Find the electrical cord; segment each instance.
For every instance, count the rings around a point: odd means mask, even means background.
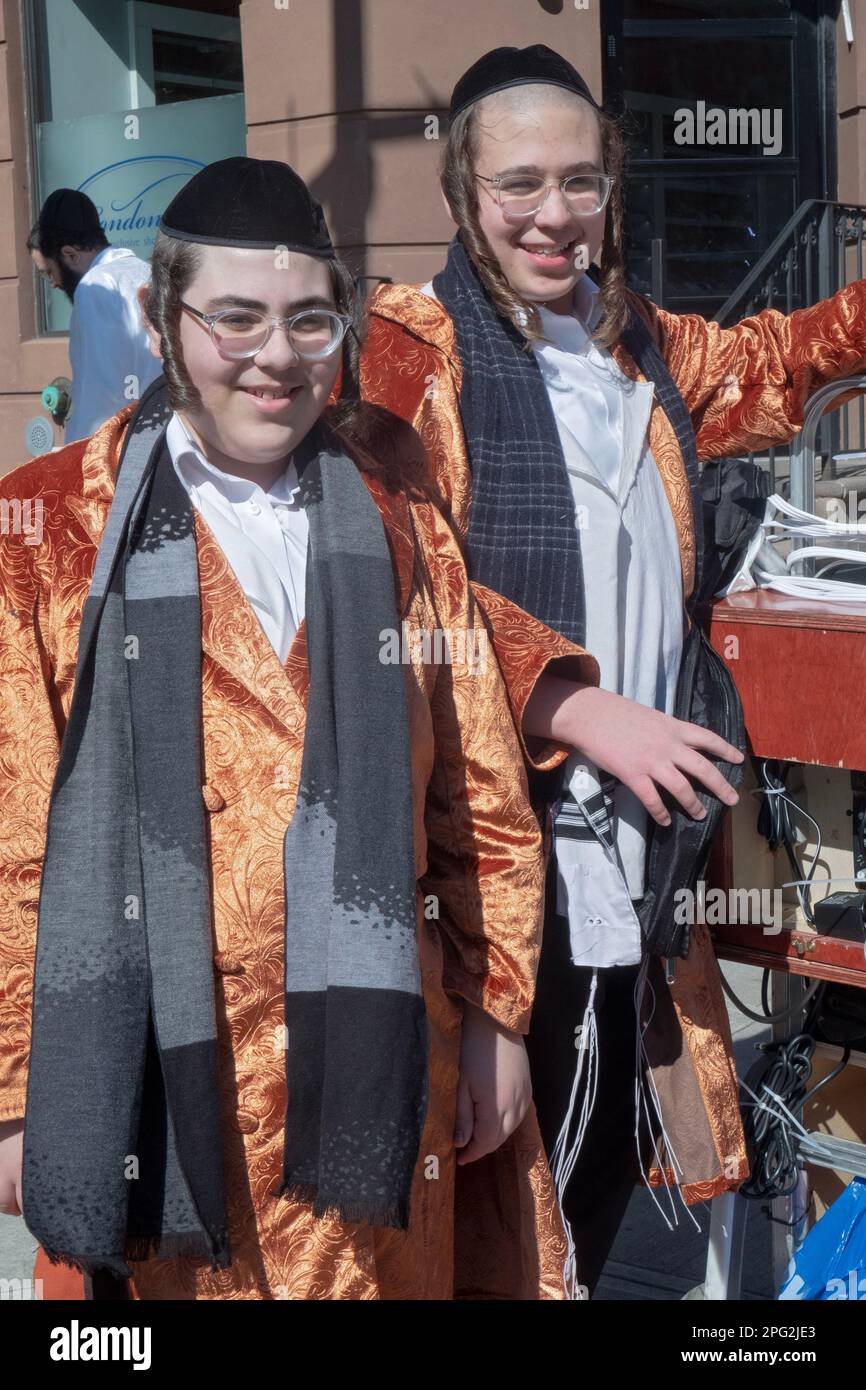
[[[771,850],[783,846],[796,877],[798,898],[806,921],[813,926],[815,921],[811,903],[810,885],[820,858],[822,842],[820,825],[787,794],[786,780],[791,763],[768,759],[760,760],[758,771],[764,787],[757,789],[765,798],[759,813],[757,829],[767,839]],[[802,869],[795,851],[796,829],[791,813],[792,809],[807,819],[815,829],[817,840],[815,853],[809,871],[803,880]]]
[[[766,1024],[779,1023],[806,1010],[801,1031],[791,1040],[762,1045],[763,1054],[741,1085],[748,1098],[741,1103],[749,1158],[750,1176],[737,1191],[746,1198],[764,1200],[791,1195],[799,1184],[798,1133],[779,1103],[795,1114],[849,1064],[851,1044],[845,1043],[842,1059],[827,1075],[809,1089],[816,1040],[814,1033],[827,983],[816,978],[796,1004],[776,1014],[770,1013],[769,990],[770,970],[763,971],[761,990],[761,1014],[742,1003],[722,976],[722,987],[729,998],[747,1017]],[[773,850],[783,846],[794,873],[798,899],[806,922],[815,927],[810,888],[822,848],[821,830],[817,822],[787,794],[786,781],[790,763],[766,759],[758,764],[763,799],[757,826]],[[816,849],[809,871],[804,875],[796,853],[795,812],[806,818],[816,830]]]
[[[799,1175],[796,1134],[787,1115],[782,1112],[769,1092],[773,1091],[791,1112],[800,1109],[843,1070],[850,1058],[851,1046],[846,1043],[841,1061],[823,1078],[808,1090],[816,1039],[805,1031],[787,1042],[769,1045],[764,1056],[753,1066],[742,1087],[767,1101],[765,1107],[752,1100],[743,1103],[743,1118],[749,1156],[750,1176],[737,1192],[746,1198],[765,1200],[790,1195],[796,1188]]]
[[[758,771],[764,787],[756,790],[765,797],[758,816],[757,830],[767,839],[771,850],[783,845],[797,879],[796,886],[801,908],[807,921],[814,926],[815,920],[811,902],[810,887],[822,846],[820,825],[787,794],[786,781],[790,763],[766,759],[760,761]],[[770,969],[765,969],[762,976],[761,997],[762,1014],[753,1010],[736,995],[722,975],[721,981],[724,992],[739,1011],[752,1020],[763,1023],[780,1023],[801,1013],[802,1008],[814,998],[822,981],[816,979],[797,1003],[775,1014],[770,1012],[769,995]],[[815,829],[817,840],[815,855],[805,879],[795,851],[795,828],[791,808],[809,820]]]
[[[760,1013],[749,1008],[733,991],[721,971],[720,976],[723,990],[736,1008],[752,1020],[762,1023],[775,1023],[784,1021],[800,1013],[805,1004],[812,1000],[823,982],[819,979],[812,982],[799,1002],[778,1013],[772,1014],[768,1012]],[[762,984],[762,1006],[766,1009],[764,986]],[[767,978],[770,973],[767,969],[764,973]]]

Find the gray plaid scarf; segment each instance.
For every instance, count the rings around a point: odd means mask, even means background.
[[[51,1259],[128,1278],[127,1260],[177,1256],[207,1258],[215,1269],[231,1263],[222,1162],[208,850],[202,797],[201,618],[193,511],[166,449],[167,389],[162,377],[147,391],[130,425],[81,623],[75,690],[51,799],[39,910],[30,1064],[24,1136],[23,1202],[26,1224]],[[287,1108],[283,1178],[277,1190],[343,1220],[406,1228],[410,1189],[427,1103],[426,1023],[417,957],[409,734],[403,667],[379,661],[381,629],[398,627],[392,562],[381,518],[357,467],[321,424],[305,442],[301,496],[309,518],[306,613],[310,671],[309,706],[296,811],[285,835]]]
[[[433,280],[434,291],[453,320],[462,370],[460,408],[472,478],[472,497],[467,544],[467,561],[471,578],[500,593],[581,647],[585,640],[585,601],[579,537],[574,518],[574,504],[555,419],[537,360],[514,325],[496,312],[458,233],[450,244],[446,267]]]

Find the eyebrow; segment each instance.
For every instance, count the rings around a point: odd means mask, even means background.
[[[243,308],[267,314],[270,308],[262,301],[230,294],[211,297],[205,305],[204,312],[214,312],[222,308]],[[333,304],[325,298],[320,296],[310,296],[304,299],[296,301],[287,306],[287,312],[292,313],[314,308],[333,309]]]
[[[564,177],[572,173],[590,172],[597,173],[601,172],[598,164],[591,161],[583,161],[566,166],[562,176]],[[543,174],[543,170],[538,166],[530,164],[511,166],[509,168],[498,171],[498,176],[502,177],[512,174],[524,173]]]

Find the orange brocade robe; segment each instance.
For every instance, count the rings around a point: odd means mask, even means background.
[[[675,315],[659,309],[646,298],[628,290],[629,299],[649,329],[685,401],[696,432],[698,459],[754,452],[790,440],[802,424],[805,402],[824,382],[866,371],[866,280],[859,280],[813,307],[785,315],[769,309],[726,329],[697,315]],[[681,1168],[679,1179],[684,1200],[691,1205],[738,1186],[749,1173],[740,1113],[732,1040],[718,966],[706,925],[694,924],[688,958],[676,960],[675,982],[666,987],[659,971],[655,1014],[644,1040],[673,1152]],[[413,285],[382,285],[369,300],[370,326],[362,360],[363,398],[389,408],[415,427],[425,446],[447,512],[463,544],[467,538],[472,480],[458,407],[462,374],[453,322],[442,305]],[[651,412],[648,440],[665,488],[679,537],[684,603],[691,594],[694,577],[694,522],[685,465],[670,421],[656,399]],[[520,648],[525,629],[515,628],[507,611],[504,620],[512,640],[496,648],[511,696],[522,688],[526,656]],[[669,1157],[662,1151],[662,1163],[651,1166],[648,1177],[652,1187],[676,1181]],[[618,343],[612,353],[623,372],[632,379],[645,380],[629,353]],[[496,638],[497,612],[478,587]],[[542,756],[533,760],[536,767],[554,766]]]
[[[429,1042],[429,1106],[412,1190],[410,1231],[401,1232],[313,1219],[309,1205],[270,1195],[281,1179],[286,1092],[283,1051],[284,949],[283,832],[293,813],[302,756],[309,679],[303,623],[282,667],[214,537],[197,511],[195,517],[202,613],[204,800],[209,819],[221,1115],[232,1265],[221,1272],[187,1258],[134,1263],[133,1296],[145,1299],[563,1298],[565,1240],[533,1107],[504,1146],[476,1164],[455,1212],[455,1150],[452,1143],[463,998],[521,1034],[528,1030],[540,939],[543,874],[541,836],[528,797],[522,751],[492,647],[477,669],[415,645],[405,666],[412,756],[419,949]],[[32,546],[25,535],[4,535],[0,571],[0,1120],[22,1117],[25,1111],[37,905],[50,791],[73,690],[80,620],[111,498],[130,406],[92,436],[21,467],[0,480],[0,497],[41,499],[43,535]],[[461,554],[448,524],[421,494],[395,490],[367,459],[361,471],[383,518],[393,557],[398,611],[411,630],[476,631],[476,651],[483,654],[484,617],[468,586]],[[519,663],[524,700],[547,663],[578,650],[514,607],[514,622],[527,630]],[[438,897],[439,918],[425,916],[425,897]],[[48,1297],[51,1267],[40,1264]]]

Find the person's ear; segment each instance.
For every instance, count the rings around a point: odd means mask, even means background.
[[[137,289],[136,294],[144,327],[147,335],[151,354],[158,359],[162,359],[159,336],[147,316],[146,306],[150,288],[150,284],[144,284]]]
[[[77,270],[80,254],[80,249],[72,245],[65,245],[60,248],[57,257],[58,261],[64,261],[68,268],[73,270]]]

